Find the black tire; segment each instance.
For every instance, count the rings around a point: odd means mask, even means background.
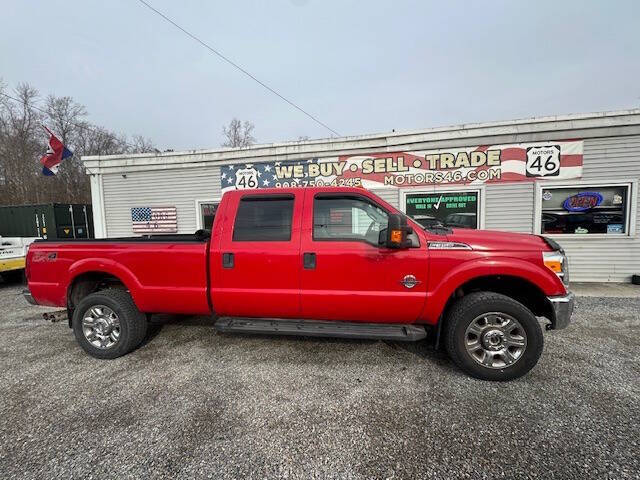
[[[522,304],[511,298],[504,295],[492,292],[476,292],[463,297],[454,304],[447,315],[445,329],[445,345],[450,358],[464,371],[475,378],[494,381],[506,381],[518,378],[529,372],[537,363],[542,353],[544,340],[542,330],[538,321],[532,312]],[[526,345],[517,360],[511,365],[491,368],[480,363],[467,349],[467,329],[478,317],[491,312],[500,312],[512,317],[520,324],[526,335]]]
[[[108,289],[93,293],[83,298],[75,308],[72,321],[72,328],[77,341],[88,354],[98,359],[114,359],[131,352],[141,344],[146,335],[148,325],[146,315],[138,310],[129,293],[123,290],[115,289]],[[83,318],[87,315],[91,308],[99,305],[109,307],[117,315],[120,325],[120,335],[118,341],[110,348],[102,349],[95,346],[87,339],[83,331]]]

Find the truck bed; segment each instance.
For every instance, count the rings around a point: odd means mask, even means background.
[[[149,313],[161,312],[207,314],[211,311],[207,294],[207,239],[205,235],[192,234],[188,235],[157,235],[141,237],[127,237],[103,239],[39,240],[33,243],[29,250],[29,286],[34,299],[43,305],[62,306],[67,304],[67,294],[72,281],[89,277],[94,272],[106,272],[121,280],[130,292],[140,310]]]

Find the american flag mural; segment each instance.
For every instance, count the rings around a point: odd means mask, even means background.
[[[402,188],[412,186],[473,185],[489,183],[567,179],[582,177],[583,149],[583,140],[570,140],[515,144],[492,145],[447,149],[416,151],[388,152],[339,156],[289,161],[227,165],[221,167],[221,186],[223,192],[236,189],[302,186],[359,186],[372,189],[381,188]]]
[[[160,233],[177,233],[177,212],[175,206],[171,207],[135,207],[131,208],[131,216],[133,233],[145,234]]]

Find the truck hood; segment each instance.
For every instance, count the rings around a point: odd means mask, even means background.
[[[550,249],[543,238],[537,235],[487,230],[457,229],[453,229],[451,233],[447,235],[448,240],[454,242],[460,242],[470,245],[474,250],[485,251],[546,251]]]

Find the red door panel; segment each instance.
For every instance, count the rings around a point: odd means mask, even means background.
[[[211,255],[212,269],[217,274],[212,276],[212,297],[216,314],[223,315],[255,317],[296,318],[301,317],[300,304],[300,227],[302,215],[303,194],[287,194],[293,201],[291,224],[291,235],[289,240],[257,240],[265,234],[268,238],[270,226],[263,225],[253,228],[255,240],[247,241],[246,236],[239,239],[237,233],[234,240],[234,228],[239,229],[235,221],[242,199],[254,197],[253,201],[257,201],[261,194],[248,192],[231,195],[224,216],[219,250],[216,255]],[[225,255],[232,255],[232,266],[228,261],[225,268]],[[279,208],[288,208],[280,204]]]
[[[316,253],[315,268],[304,268],[301,274],[301,291],[302,315],[306,318],[330,320],[389,323],[414,323],[422,312],[426,298],[428,263],[428,252],[424,238],[420,233],[421,243],[419,248],[395,250],[352,239],[345,241],[330,239],[313,239],[314,192],[306,192],[301,245],[301,253]],[[413,275],[420,283],[409,289],[400,282],[408,275]],[[344,227],[345,237],[351,230],[348,220]],[[333,230],[339,235],[341,226]],[[369,197],[374,203],[376,197]],[[368,197],[364,191],[362,195]]]

